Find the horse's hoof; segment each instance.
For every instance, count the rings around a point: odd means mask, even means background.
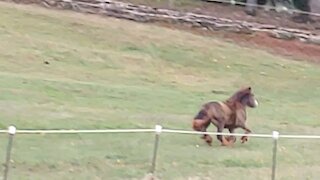
[[[203,138],[201,139],[204,139],[207,144],[211,144],[212,142],[212,137],[209,135],[205,135],[201,137]]]
[[[205,140],[208,145],[211,146],[212,146],[212,139],[208,138],[210,139],[207,139]]]
[[[236,137],[234,136],[227,136],[226,139],[229,143],[235,143],[236,141]]]
[[[241,142],[242,144],[248,141],[248,137],[247,136],[243,136],[242,138],[241,136]]]
[[[232,145],[234,143],[231,143],[226,140],[222,142],[221,145],[222,146],[227,146],[228,147]]]
[[[212,146],[212,138],[210,137],[206,137],[205,142],[210,146]]]
[[[221,143],[221,146],[229,147],[233,146],[233,143]]]

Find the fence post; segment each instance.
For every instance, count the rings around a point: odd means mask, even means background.
[[[9,126],[8,129],[8,136],[9,134],[7,149],[6,156],[6,160],[4,172],[4,176],[3,179],[6,180],[8,179],[9,168],[11,159],[11,153],[13,140],[14,136],[16,133],[16,127],[14,126]]]
[[[156,166],[156,161],[158,149],[160,135],[162,131],[162,126],[160,125],[156,125],[155,128],[156,136],[155,134],[155,139],[154,148],[152,162],[150,172],[153,175],[154,174]]]
[[[277,131],[273,131],[272,135],[273,141],[273,154],[272,169],[272,178],[270,179],[275,180],[276,174],[276,169],[277,153],[277,147],[279,136],[279,132]]]

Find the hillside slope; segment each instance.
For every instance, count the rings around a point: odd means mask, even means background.
[[[316,134],[320,131],[319,112],[320,102],[320,70],[319,66],[275,56],[260,50],[244,48],[209,37],[200,36],[181,31],[109,18],[103,18],[69,12],[53,11],[35,7],[0,3],[0,120],[1,129],[13,123],[20,129],[70,129],[135,128],[153,128],[155,124],[160,123],[165,127],[190,130],[191,119],[203,102],[214,99],[222,101],[240,87],[246,85],[251,85],[261,105],[258,109],[249,110],[249,125],[255,133],[270,133],[274,130],[278,130],[282,133],[299,134]],[[14,145],[12,179],[109,179],[139,179],[148,171],[152,152],[153,135],[137,134],[99,135],[17,135]],[[157,168],[158,176],[163,179],[206,179],[235,179],[269,179],[271,163],[271,139],[251,139],[248,144],[242,145],[238,143],[232,148],[220,147],[217,141],[213,147],[207,147],[198,136],[163,134],[161,138],[159,161]],[[304,140],[280,140],[278,175],[279,179],[314,179],[318,177],[320,158],[317,152],[320,147],[320,142]],[[5,147],[6,136],[1,136],[1,148]],[[1,149],[3,155],[5,148]]]

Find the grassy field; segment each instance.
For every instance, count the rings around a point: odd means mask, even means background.
[[[116,128],[153,128],[157,122],[167,128],[191,130],[191,120],[201,104],[209,100],[223,100],[240,87],[246,85],[251,85],[260,103],[259,108],[248,110],[248,125],[256,133],[270,133],[274,130],[292,134],[320,134],[320,67],[306,62],[298,62],[258,50],[244,48],[212,37],[204,37],[181,31],[116,19],[85,15],[62,11],[52,11],[35,7],[0,3],[0,127],[3,129],[13,123],[20,129],[91,129]],[[154,138],[152,134],[120,134],[82,135],[17,135],[14,144],[13,155],[13,167],[10,172],[10,178],[17,180],[45,180],[130,179],[141,179],[149,169]],[[246,144],[236,144],[233,148],[220,147],[217,140],[212,147],[206,146],[198,136],[162,134],[157,169],[157,177],[167,180],[181,180],[216,179],[223,180],[236,179],[257,180],[270,179],[272,139],[252,139]],[[320,168],[320,142],[316,140],[289,140],[281,139],[279,146],[279,161],[277,175],[280,179],[318,179]],[[6,136],[2,135],[0,154],[5,155]]]

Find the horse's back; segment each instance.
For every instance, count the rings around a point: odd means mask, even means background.
[[[204,104],[203,104],[201,108],[194,118],[195,119],[202,120],[211,119],[212,113],[210,112],[212,108],[214,108],[218,102],[212,101],[213,102],[208,102]]]
[[[215,101],[211,101],[206,103],[202,106],[201,112],[202,111],[206,112],[207,116],[209,116],[210,119],[221,119],[224,115],[223,109],[221,103],[222,102]]]
[[[222,122],[226,124],[232,124],[234,123],[234,119],[233,116],[234,112],[232,110],[228,105],[223,102],[217,101],[213,101],[206,103],[203,107],[205,108],[207,113],[210,117],[211,121],[215,124],[219,124],[217,123]]]

